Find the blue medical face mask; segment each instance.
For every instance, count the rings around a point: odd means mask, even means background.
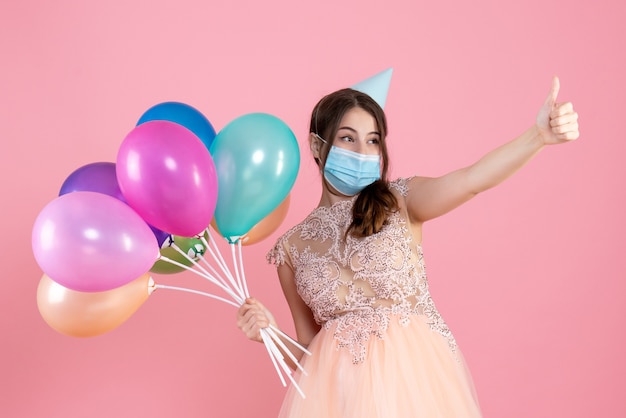
[[[333,146],[331,146],[324,167],[324,176],[327,182],[335,189],[342,194],[348,196],[353,196],[357,194],[366,187],[380,178],[380,155],[366,155]]]

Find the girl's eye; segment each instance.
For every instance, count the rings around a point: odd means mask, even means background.
[[[377,138],[373,139],[372,139],[368,141],[369,143],[374,144],[379,144],[380,142],[381,141]]]
[[[353,142],[353,138],[349,136],[344,136],[339,138],[341,139],[341,140],[345,142]]]

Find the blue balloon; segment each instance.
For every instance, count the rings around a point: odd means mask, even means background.
[[[173,122],[183,126],[190,130],[200,139],[207,149],[210,149],[212,143],[216,135],[215,129],[206,117],[198,110],[191,106],[180,102],[163,102],[152,107],[143,114],[137,123],[137,126],[149,121],[158,120],[163,120]]]
[[[277,117],[263,113],[250,113],[237,118],[224,127],[217,135],[210,150],[215,163],[218,180],[218,195],[214,218],[221,235],[231,242],[235,242],[269,214],[286,198],[294,184],[299,170],[300,158],[299,148],[295,136],[289,127]]]

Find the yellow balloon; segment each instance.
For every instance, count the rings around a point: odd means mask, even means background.
[[[131,282],[117,288],[100,292],[80,292],[63,287],[44,274],[41,279],[37,291],[37,304],[41,315],[47,324],[57,331],[68,336],[81,337],[90,337],[102,334],[112,330],[123,323],[144,303],[155,288],[155,284],[149,274],[145,274]]]

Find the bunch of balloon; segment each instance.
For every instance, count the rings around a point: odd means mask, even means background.
[[[35,221],[32,233],[32,247],[35,258],[44,273],[37,291],[38,308],[43,318],[51,327],[64,334],[79,337],[98,335],[115,328],[128,319],[157,287],[168,287],[155,284],[149,273],[163,257],[159,247],[168,247],[173,240],[172,234],[181,234],[181,245],[185,247],[187,237],[204,232],[212,217],[217,197],[217,180],[214,166],[208,147],[215,135],[213,128],[203,115],[191,107],[180,103],[168,102],[149,109],[122,142],[116,163],[102,162],[88,164],[74,171],[63,183],[58,197],[44,207]],[[187,250],[202,253],[204,249],[194,241]],[[163,111],[172,115],[179,123],[168,120]],[[190,124],[197,134],[180,123]]]
[[[193,290],[161,285],[156,287],[189,291],[218,299],[239,307],[248,295],[243,269],[240,245],[261,241],[275,231],[285,217],[289,206],[289,193],[296,179],[300,162],[298,145],[292,130],[277,117],[263,113],[246,114],[232,121],[215,136],[206,119],[199,120],[200,113],[185,105],[168,102],[149,109],[123,143],[118,155],[116,172],[122,192],[129,204],[149,223],[172,234],[161,245],[161,256],[150,271],[167,274],[188,270],[208,280],[226,293],[230,300],[214,295]],[[209,150],[214,167],[217,184],[204,185],[194,167],[203,165],[194,163],[192,159],[206,154],[191,147],[172,146],[171,133],[161,137],[159,133],[179,130],[180,123],[186,123],[200,135],[205,135],[201,142]],[[228,267],[208,229],[210,223],[231,245],[233,268]],[[166,116],[172,116],[178,123],[162,120]],[[213,221],[204,209],[210,207]],[[210,256],[215,263],[208,263],[205,256]],[[181,175],[189,180],[181,185]],[[219,190],[216,196],[210,192]]]
[[[51,327],[65,334],[80,337],[99,335],[120,325],[138,309],[155,289],[170,289],[199,294],[239,307],[249,295],[243,264],[242,244],[260,241],[276,230],[286,215],[289,204],[289,194],[299,170],[299,149],[294,135],[287,125],[275,116],[262,113],[247,114],[232,121],[217,134],[206,118],[191,106],[175,102],[165,102],[150,108],[122,141],[115,163],[93,163],[76,170],[64,183],[59,197],[47,205],[39,215],[34,225],[32,239],[34,256],[44,273],[37,291],[38,307],[43,318]],[[281,347],[299,367],[298,361],[285,347],[282,339],[298,344],[275,327],[261,331],[265,344],[282,383],[287,386],[281,372],[295,382],[281,352]],[[156,283],[149,273],[176,273],[184,270],[197,274],[225,293],[225,297],[203,291]],[[213,218],[216,230],[229,242],[232,259],[232,270],[222,256],[209,228]]]

